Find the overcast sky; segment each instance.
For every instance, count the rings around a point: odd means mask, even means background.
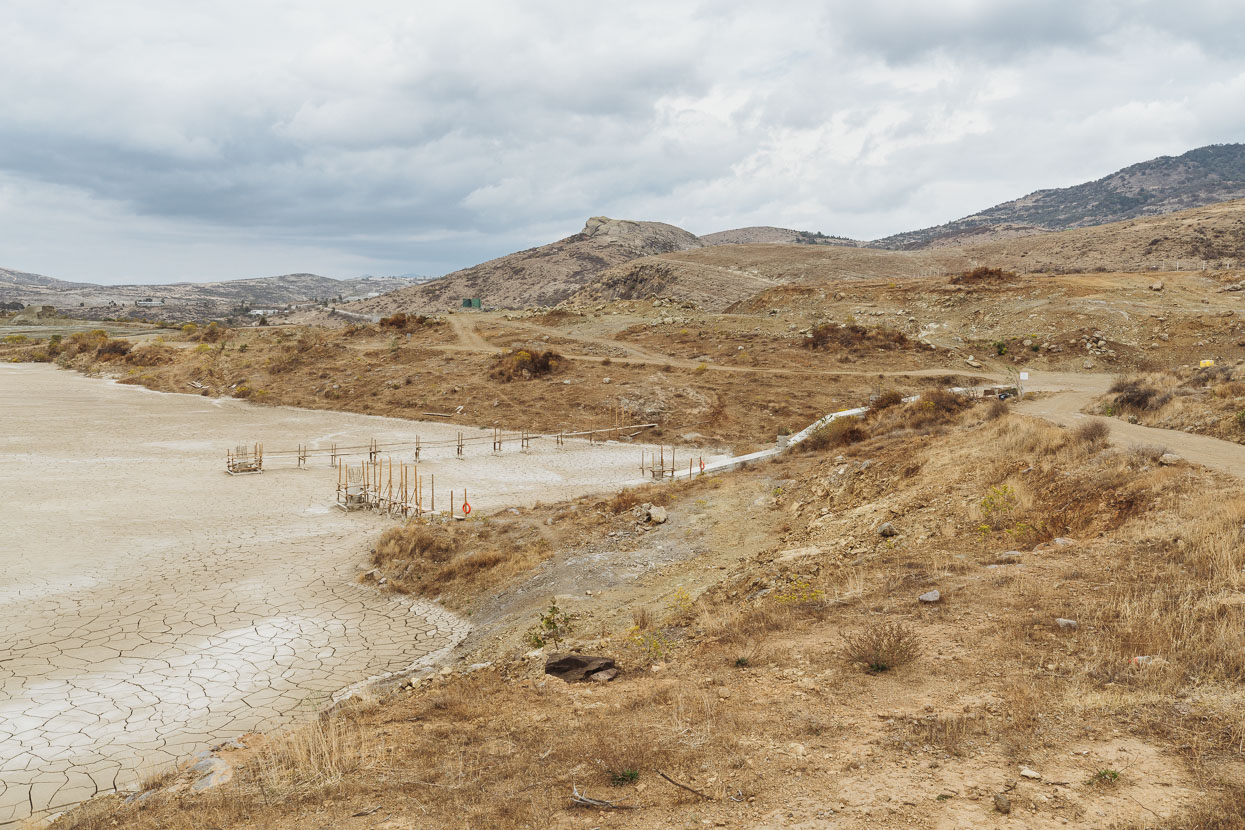
[[[115,283],[234,278],[304,271],[339,277],[410,272],[438,274],[575,233],[590,215],[671,222],[697,234],[761,223],[868,239],[940,223],[1044,187],[1071,185],[1159,155],[1245,138],[1245,3],[1054,0],[879,0],[655,2],[317,2],[61,2],[0,0],[0,266],[68,279]]]

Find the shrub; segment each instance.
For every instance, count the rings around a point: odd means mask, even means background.
[[[1017,273],[1000,269],[981,266],[955,276],[951,280],[951,284],[972,284],[1007,281],[1017,278]]]
[[[799,446],[805,451],[814,452],[845,446],[865,440],[868,436],[867,432],[862,428],[862,419],[857,416],[842,416],[829,422],[812,432]]]
[[[378,325],[383,329],[391,329],[399,331],[406,331],[426,325],[430,319],[424,315],[408,315],[403,312],[398,312],[388,317],[382,318]]]
[[[872,403],[872,408],[876,410],[883,410],[903,403],[903,394],[895,390],[888,390],[879,394]]]
[[[133,349],[125,356],[125,362],[131,365],[143,367],[151,367],[171,363],[175,358],[175,351],[170,347],[157,344],[153,344]]]
[[[993,420],[1008,414],[1010,410],[1005,401],[995,398],[987,408],[984,416],[986,420]]]
[[[228,329],[216,322],[211,322],[199,335],[200,342],[215,343],[225,339],[228,334]]]
[[[414,560],[421,560],[437,563],[446,563],[458,549],[456,541],[448,531],[443,528],[412,523],[385,531],[381,536],[372,557],[373,564],[381,567],[396,563],[406,564]]]
[[[1078,443],[1088,445],[1094,445],[1105,444],[1109,439],[1111,431],[1109,426],[1105,421],[1094,419],[1083,422],[1072,430],[1073,439]]]
[[[914,631],[906,624],[900,621],[890,621],[872,626],[857,634],[843,636],[842,653],[849,662],[861,664],[871,673],[880,673],[910,663],[921,654],[920,643]]]
[[[562,361],[561,356],[552,351],[536,352],[521,349],[498,355],[490,376],[504,382],[520,379],[531,379],[551,375]]]
[[[1117,392],[1113,401],[1116,409],[1131,410],[1135,412],[1145,412],[1158,410],[1171,399],[1171,395],[1154,388],[1142,385],[1139,381],[1129,381],[1122,383],[1118,382],[1112,385],[1112,390]]]
[[[554,599],[547,610],[538,618],[537,623],[527,632],[527,642],[535,648],[541,648],[547,645],[552,645],[556,650],[560,649],[562,641],[569,636],[573,629],[573,615],[558,606]]]
[[[997,355],[1000,356],[1007,354],[1008,348],[1007,343],[1002,340],[994,342],[993,347]]]
[[[818,350],[835,347],[847,350],[880,349],[890,350],[909,346],[910,342],[906,335],[899,331],[890,329],[875,329],[871,330],[857,324],[840,325],[833,323],[823,323],[813,327],[805,337],[802,343],[803,347],[813,350]]]
[[[95,352],[97,359],[108,361],[118,358],[124,358],[130,352],[132,345],[128,340],[119,339],[117,340],[106,340],[97,347]]]

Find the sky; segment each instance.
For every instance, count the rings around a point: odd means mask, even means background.
[[[669,222],[698,234],[751,225],[772,225],[868,239],[942,223],[1030,192],[1095,179],[1134,162],[1245,138],[1245,3],[1189,0],[879,0],[648,2],[441,2],[222,0],[200,3],[0,0],[0,267],[100,283],[230,279],[306,271],[341,278],[370,274],[439,274],[576,233],[591,215]]]

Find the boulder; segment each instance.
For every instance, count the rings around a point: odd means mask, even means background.
[[[919,602],[931,604],[941,602],[941,596],[940,591],[935,589],[920,595],[918,598]]]
[[[1172,453],[1163,453],[1158,460],[1160,465],[1167,466],[1174,466],[1182,463],[1184,459],[1180,456]]]
[[[567,682],[575,682],[587,680],[596,680],[595,675],[599,673],[612,672],[605,680],[611,679],[618,674],[616,664],[612,658],[577,654],[558,654],[550,656],[545,665],[545,674],[557,677]]]
[[[894,526],[891,522],[884,522],[878,529],[878,534],[884,538],[891,538],[899,535],[899,531]]]
[[[665,523],[668,519],[668,512],[666,508],[661,506],[652,506],[648,512],[648,519],[651,523],[658,524]]]
[[[1150,290],[1155,291],[1161,291],[1164,289],[1164,285],[1162,281],[1157,281],[1149,286]]]

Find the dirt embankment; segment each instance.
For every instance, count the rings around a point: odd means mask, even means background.
[[[611,827],[732,826],[783,827],[1032,826],[1197,827],[1245,823],[1240,682],[1245,679],[1239,531],[1245,512],[1238,481],[1192,467],[1159,465],[1147,452],[1112,449],[1098,430],[1065,430],[985,404],[969,408],[936,402],[891,405],[822,441],[823,449],[671,491],[664,523],[628,501],[546,507],[517,517],[531,533],[567,522],[545,555],[512,572],[498,598],[474,613],[498,626],[463,659],[491,664],[427,680],[257,747],[228,784],[200,795],[157,792],[137,803],[100,802],[60,821],[57,828],[218,826],[231,828],[483,826]],[[544,676],[528,637],[553,593],[564,616],[545,614],[569,647],[612,656],[624,669],[610,684],[570,684]]]

